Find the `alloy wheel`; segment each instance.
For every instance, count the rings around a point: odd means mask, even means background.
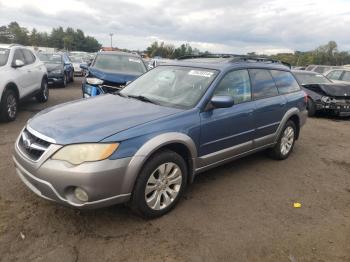
[[[17,111],[17,101],[15,96],[11,94],[7,98],[7,107],[8,115],[11,119],[15,118]]]
[[[287,155],[290,151],[293,145],[295,136],[294,129],[290,126],[288,126],[284,131],[281,141],[280,148],[281,152],[283,155]]]
[[[145,193],[145,199],[147,204],[151,209],[156,210],[161,210],[167,207],[175,200],[178,195],[181,188],[182,182],[182,173],[180,168],[177,164],[170,162],[159,165],[154,171],[153,171],[146,184]]]

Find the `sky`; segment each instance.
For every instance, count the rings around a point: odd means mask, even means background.
[[[207,50],[216,53],[233,53],[240,54],[251,52],[270,54],[281,52],[305,51],[313,49],[332,40],[337,41],[339,50],[350,51],[350,0],[247,0],[243,1],[233,0],[131,0],[127,1],[111,0],[62,0],[58,1],[48,0],[0,0],[0,25],[6,25],[15,20],[22,26],[50,32],[52,28],[60,26],[78,28],[83,30],[85,34],[93,36],[104,46],[110,46],[110,38],[109,33],[113,33],[113,46],[141,51],[155,41],[164,41],[170,44],[179,45],[186,42],[203,51]]]

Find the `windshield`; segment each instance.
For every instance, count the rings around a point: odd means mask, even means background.
[[[324,76],[320,74],[315,74],[299,73],[295,73],[295,76],[298,80],[300,84],[323,84],[332,83],[329,79]]]
[[[58,64],[62,63],[62,59],[61,55],[57,54],[47,54],[39,53],[38,56],[40,60],[46,63],[57,64]]]
[[[198,102],[216,76],[218,71],[206,69],[175,66],[159,66],[145,74],[128,85],[120,92],[122,95],[133,96],[142,96],[158,104],[165,106],[187,109],[194,107]]]
[[[8,49],[0,48],[0,66],[3,66],[7,64],[9,53],[10,50]]]
[[[146,69],[143,63],[139,58],[131,56],[114,54],[98,54],[96,57],[92,67],[102,70],[111,72],[120,73],[139,75],[140,75],[146,72]]]

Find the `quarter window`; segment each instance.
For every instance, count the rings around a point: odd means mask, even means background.
[[[275,83],[269,71],[268,70],[258,69],[250,69],[249,71],[252,83],[253,91],[253,97],[255,100],[260,99],[276,96],[278,95],[278,91],[276,87]]]
[[[297,82],[293,75],[289,72],[285,71],[272,70],[270,71],[272,75],[276,85],[280,94],[285,94],[293,92],[300,90],[299,84]]]
[[[214,95],[227,95],[231,96],[234,100],[235,104],[246,102],[251,100],[251,89],[249,75],[247,70],[236,70],[238,71],[233,71],[225,75],[224,77],[219,84],[216,90],[215,91]]]

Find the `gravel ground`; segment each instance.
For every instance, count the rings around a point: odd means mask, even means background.
[[[190,185],[184,198],[171,213],[158,219],[147,221],[135,216],[123,205],[92,211],[77,211],[39,198],[27,189],[16,175],[11,158],[13,144],[21,129],[29,118],[43,108],[81,97],[80,79],[65,88],[50,88],[50,101],[46,104],[39,104],[34,101],[29,101],[22,105],[16,122],[0,125],[0,261],[184,261],[350,261],[350,119],[334,119],[323,117],[309,119],[302,131],[293,153],[287,161],[275,161],[268,158],[264,152],[242,159],[204,173],[196,177],[194,184]],[[301,202],[302,208],[293,208],[293,202]]]

